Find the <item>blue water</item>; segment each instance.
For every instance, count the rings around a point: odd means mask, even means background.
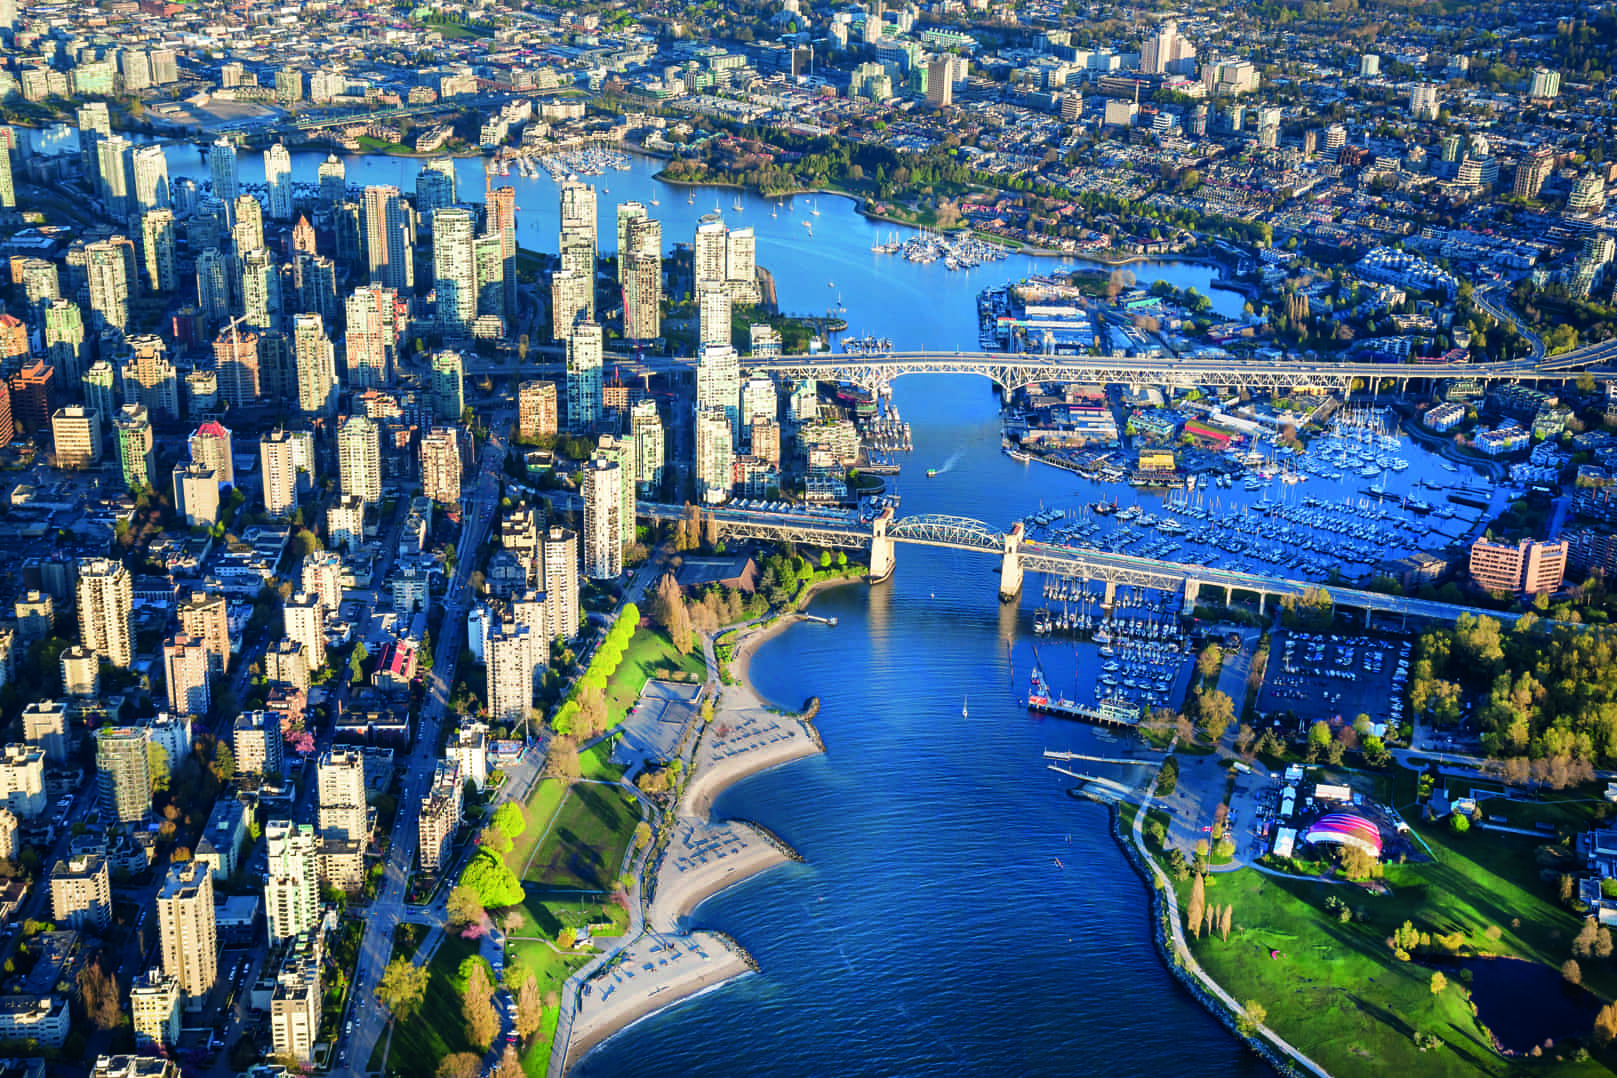
[[[592,1052],[575,1072],[584,1078],[637,1075],[1061,1075],[1260,1074],[1268,1071],[1205,1013],[1163,968],[1148,937],[1148,895],[1109,835],[1105,810],[1065,795],[1070,782],[1044,769],[1043,748],[1119,748],[1074,725],[1034,719],[1016,705],[1031,664],[1030,594],[1019,609],[997,603],[997,561],[959,552],[901,546],[893,580],[874,589],[857,584],[820,595],[811,609],[840,619],[837,626],[798,624],[762,648],[752,665],[752,680],[766,697],[790,708],[817,694],[826,754],[746,780],[719,798],[715,813],[764,822],[807,858],[716,896],[695,911],[694,925],[731,933],[759,960],[762,971],[637,1024]],[[980,379],[929,376],[898,382],[896,401],[915,427],[918,459],[937,460],[956,447],[966,450],[953,470],[904,489],[904,512],[966,511],[996,522],[1035,507],[1056,473],[1017,466],[999,453],[995,400]],[[1073,675],[1069,646],[1043,643],[1040,655],[1056,683]]]
[[[1076,725],[1036,720],[1018,707],[1033,657],[1029,613],[1040,601],[1030,585],[1019,608],[997,603],[997,561],[962,553],[902,546],[894,579],[874,589],[856,584],[821,595],[812,610],[839,618],[837,628],[799,624],[760,649],[752,677],[763,695],[789,708],[816,694],[827,753],[745,781],[719,797],[716,813],[764,822],[806,857],[714,897],[694,912],[695,925],[729,932],[758,959],[762,971],[643,1021],[597,1048],[576,1069],[583,1078],[628,1075],[1151,1075],[1189,1073],[1217,1078],[1268,1073],[1166,973],[1150,941],[1147,892],[1110,838],[1105,810],[1066,795],[1070,781],[1045,770],[1043,748],[1118,749]],[[739,214],[728,191],[717,194],[728,221],[757,228],[759,262],[774,273],[783,310],[819,313],[841,301],[852,332],[889,336],[898,348],[975,349],[975,296],[981,288],[1074,263],[1024,256],[965,272],[912,264],[868,250],[895,229],[860,218],[844,199],[821,198],[812,238],[804,227],[806,199],[771,216],[771,202],[746,194]],[[940,375],[901,379],[894,398],[915,433],[914,465],[896,482],[905,513],[948,512],[1003,525],[1046,504],[1069,504],[1083,489],[1070,473],[1017,464],[1000,453],[996,398],[982,378]],[[658,198],[666,244],[688,241],[698,216],[715,208],[714,192],[686,193],[653,181],[656,162],[636,161],[631,170],[598,177],[602,250],[613,248],[615,202]],[[556,249],[557,186],[542,176],[500,178],[518,188],[520,243],[543,251]],[[1241,297],[1213,290],[1207,267],[1167,262],[1133,267],[1144,283],[1160,278],[1207,293],[1222,314],[1238,312]],[[348,181],[413,187],[417,161],[348,156]],[[1057,688],[1073,686],[1077,661],[1072,646],[1049,642],[1039,656]],[[194,150],[172,149],[171,175],[206,175]],[[481,164],[457,164],[463,197],[481,199]],[[293,154],[294,179],[312,182],[322,153]],[[242,180],[262,181],[261,159],[243,156]],[[953,458],[934,480],[914,477]]]

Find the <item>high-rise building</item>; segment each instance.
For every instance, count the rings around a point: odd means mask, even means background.
[[[297,509],[297,464],[298,450],[291,435],[280,429],[265,435],[260,441],[260,450],[265,514],[277,518],[289,516]]]
[[[67,695],[81,697],[95,697],[99,695],[100,655],[94,651],[81,645],[73,645],[63,651],[60,660],[63,692]]]
[[[446,758],[454,761],[458,767],[462,780],[471,784],[480,792],[486,787],[488,780],[487,762],[488,758],[489,728],[485,723],[464,719],[445,748]]]
[[[130,354],[122,369],[125,402],[143,404],[155,420],[176,419],[180,416],[179,381],[174,364],[168,357],[166,344],[160,336],[147,334],[127,338]]]
[[[477,294],[476,313],[480,316],[490,315],[503,318],[508,312],[505,300],[505,263],[502,237],[491,235],[480,235],[473,241],[473,253]]]
[[[350,387],[354,389],[377,388],[392,382],[398,339],[396,307],[397,291],[381,285],[370,285],[355,289],[346,302],[346,362]]]
[[[101,810],[112,823],[134,823],[144,819],[150,807],[151,793],[147,730],[138,727],[108,726],[95,730],[98,799]]]
[[[302,646],[310,670],[318,670],[325,665],[325,638],[323,626],[324,606],[318,596],[301,592],[288,596],[283,605],[284,637]]]
[[[262,207],[255,197],[249,194],[242,194],[236,200],[231,235],[235,253],[239,256],[266,247]]]
[[[279,779],[283,773],[283,740],[279,714],[264,710],[252,710],[240,713],[233,719],[231,736],[236,776],[248,776],[267,779]]]
[[[57,924],[77,929],[106,930],[111,918],[110,876],[106,860],[96,853],[74,855],[70,859],[56,861],[51,870],[49,879],[53,918]]]
[[[163,647],[164,665],[170,709],[176,714],[197,717],[206,717],[210,704],[210,684],[208,654],[202,640],[180,633],[172,638]]]
[[[754,230],[750,227],[732,229],[726,235],[726,287],[733,297],[756,298],[758,286],[756,268],[756,239]]]
[[[234,484],[233,463],[233,440],[231,432],[217,421],[208,421],[199,425],[189,439],[189,449],[191,458],[194,462],[208,466],[215,472],[220,483],[230,485]]]
[[[347,196],[345,164],[334,154],[329,154],[327,158],[317,169],[317,181],[320,199],[329,207],[334,207],[346,200]]]
[[[208,155],[208,161],[214,197],[222,201],[226,207],[233,207],[240,193],[239,188],[236,147],[222,136],[211,145]]]
[[[196,259],[197,293],[198,307],[209,325],[221,325],[229,319],[232,307],[231,302],[230,269],[229,261],[218,249],[209,247],[200,252]]]
[[[76,302],[64,299],[51,301],[45,309],[44,324],[44,339],[49,363],[59,374],[66,386],[80,385],[86,368],[85,331],[81,310]]]
[[[655,401],[648,398],[637,402],[630,410],[630,437],[633,447],[634,469],[639,495],[653,499],[661,487],[664,478],[665,458],[665,434]]]
[[[726,346],[710,346],[701,349],[696,374],[696,409],[698,413],[710,410],[721,410],[726,416],[732,432],[732,447],[737,444],[740,426],[739,400],[740,392],[740,380],[738,358],[733,348]]]
[[[270,944],[274,946],[287,942],[306,932],[314,931],[320,919],[318,867],[318,841],[313,826],[281,819],[268,821],[264,829],[268,862],[264,889],[265,911]]]
[[[485,665],[486,675],[486,692],[491,720],[509,725],[529,720],[533,699],[533,644],[527,627],[507,622],[490,632],[486,645]]]
[[[143,256],[147,285],[151,291],[162,294],[171,293],[177,286],[174,215],[170,209],[154,209],[143,214],[140,219]]]
[[[584,463],[582,479],[584,518],[583,572],[587,578],[602,580],[614,579],[622,573],[622,533],[621,514],[624,471],[616,462],[596,457]]]
[[[433,215],[433,264],[439,328],[447,339],[470,338],[472,324],[477,316],[477,279],[474,246],[475,221],[470,210],[457,207],[437,209]]]
[[[76,595],[82,643],[100,654],[116,667],[128,668],[133,660],[131,619],[133,594],[131,575],[121,563],[106,558],[94,558],[80,563]]]
[[[927,78],[927,86],[926,99],[928,104],[936,108],[946,108],[951,106],[953,85],[951,57],[941,56],[930,60],[926,68]]]
[[[97,463],[101,457],[101,437],[100,416],[96,410],[82,405],[70,405],[56,411],[52,417],[53,448],[57,467],[65,469],[83,469]]]
[[[645,205],[638,201],[629,201],[618,204],[616,211],[616,232],[618,263],[618,278],[620,285],[627,285],[625,257],[632,248],[631,233],[636,223],[642,223],[650,219]]]
[[[596,192],[593,186],[575,180],[563,183],[560,196],[560,220],[558,249],[562,255],[564,266],[580,273],[590,281],[592,293],[596,260],[598,255],[597,226],[597,203]],[[567,266],[569,251],[575,252],[576,264]],[[593,296],[590,310],[593,317]]]
[[[430,387],[431,404],[435,413],[441,419],[458,423],[465,411],[463,361],[460,352],[446,348],[433,354]]]
[[[415,185],[415,211],[436,230],[435,211],[454,206],[457,201],[456,177],[453,158],[441,157],[424,161],[417,175]]]
[[[554,435],[558,430],[558,415],[556,383],[547,381],[531,380],[521,383],[518,394],[518,437],[529,440]]]
[[[463,780],[458,764],[451,758],[437,762],[431,787],[422,799],[418,819],[418,856],[421,869],[429,873],[436,873],[448,865],[454,834],[460,823],[462,814]]]
[[[500,237],[503,260],[503,279],[505,288],[504,309],[513,312],[516,308],[516,208],[514,188],[508,185],[494,189],[489,195],[485,210],[485,233]]]
[[[1513,191],[1514,197],[1531,200],[1537,198],[1543,185],[1553,170],[1555,156],[1552,148],[1540,146],[1522,155],[1516,170]]]
[[[127,328],[129,317],[130,280],[126,261],[119,246],[109,241],[100,241],[85,245],[84,253],[88,292],[94,332],[98,337],[105,328],[112,328],[121,332]]]
[[[181,993],[188,1011],[201,1008],[214,987],[217,976],[217,942],[212,880],[212,874],[207,864],[193,860],[171,865],[156,900],[164,971],[178,980]]]
[[[718,347],[729,348],[732,339],[731,296],[722,284],[705,283],[699,286],[697,295],[699,327],[698,348]]]
[[[138,490],[155,486],[155,463],[154,444],[149,414],[145,404],[126,404],[114,418],[114,434],[124,487]]]
[[[352,552],[364,543],[365,502],[360,498],[340,494],[336,501],[329,506],[326,513],[327,541],[329,547]]]
[[[410,237],[409,210],[396,187],[372,185],[364,188],[364,212],[365,244],[371,281],[401,293],[411,293],[414,285],[413,252]]]
[[[727,232],[723,220],[717,213],[704,215],[699,221],[693,237],[693,266],[695,290],[699,293],[704,285],[723,285],[727,278],[726,267],[726,254]]]
[[[590,319],[593,306],[592,296],[593,279],[562,267],[552,274],[551,285],[552,315],[552,340],[565,341],[569,339],[577,325]]]
[[[272,683],[289,686],[306,694],[310,687],[310,673],[306,651],[299,642],[288,639],[282,639],[269,646],[265,653],[265,665],[266,679]]]
[[[733,449],[731,421],[721,407],[700,409],[695,416],[695,476],[699,500],[705,504],[721,504],[729,498],[733,482]]]
[[[184,633],[201,641],[207,652],[210,673],[223,674],[228,670],[231,653],[227,604],[223,595],[199,591],[191,591],[179,601],[177,609],[178,620]]]
[[[420,460],[424,495],[441,505],[452,508],[458,506],[460,497],[461,461],[459,441],[454,430],[449,428],[434,428],[422,436],[420,444]]]
[[[367,820],[363,754],[354,748],[333,748],[320,755],[317,772],[319,804],[317,824],[321,845],[319,868],[322,883],[350,892],[357,890],[362,883],[364,847],[369,838]]]
[[[271,1046],[275,1056],[295,1061],[301,1069],[312,1067],[315,1044],[319,1037],[323,1001],[322,938],[316,930],[298,939],[297,944],[284,958],[276,977],[270,1003]]]
[[[44,812],[47,805],[44,787],[44,770],[45,754],[40,750],[24,744],[6,744],[0,755],[0,805],[20,819],[34,819]]]
[[[0,209],[14,209],[16,205],[15,185],[10,147],[6,147],[0,154]]]
[[[309,417],[329,418],[336,414],[337,386],[333,345],[326,333],[323,321],[319,314],[297,314],[293,320],[293,352],[296,368],[298,411]]]
[[[1438,87],[1430,83],[1417,83],[1411,86],[1409,107],[1411,115],[1418,120],[1434,120],[1438,117],[1439,104]]]
[[[68,759],[70,746],[69,739],[69,719],[67,706],[58,701],[45,700],[33,702],[24,708],[22,717],[24,741],[31,747],[39,749],[50,763],[62,763]],[[86,652],[76,646],[63,651],[64,656],[71,651]],[[88,653],[93,659],[94,653]]]
[[[581,322],[567,339],[566,372],[568,427],[573,433],[586,433],[594,429],[601,419],[603,379],[603,339],[600,325],[593,322]]]
[[[1542,67],[1535,67],[1531,73],[1528,96],[1533,99],[1550,99],[1559,96],[1560,72]]]
[[[128,140],[118,135],[112,135],[97,141],[95,148],[100,193],[106,207],[108,216],[120,221],[128,219],[134,202],[128,169],[129,156],[132,148]]]
[[[180,462],[173,467],[172,478],[175,512],[185,520],[188,527],[212,528],[219,522],[220,486],[216,473],[210,467],[192,462]]]
[[[337,434],[340,487],[342,493],[359,497],[368,504],[376,504],[381,502],[381,480],[378,431],[374,422],[362,415],[351,415],[344,420]]]
[[[278,142],[264,152],[264,167],[270,215],[274,220],[290,220],[293,212],[293,192],[290,155],[284,143]]]
[[[137,1046],[143,1049],[170,1048],[177,1047],[181,1031],[182,1002],[178,979],[163,973],[161,969],[153,969],[134,978],[129,989],[129,1005]]]
[[[540,541],[541,568],[547,611],[547,624],[558,639],[568,640],[577,635],[580,621],[579,609],[578,544],[576,532],[559,527],[550,527]]]

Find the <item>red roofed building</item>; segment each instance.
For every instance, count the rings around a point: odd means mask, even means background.
[[[212,469],[218,484],[233,486],[232,433],[217,421],[209,421],[200,425],[189,439],[189,447],[192,461]]]
[[[389,693],[404,693],[409,691],[410,684],[416,676],[416,660],[415,649],[406,644],[391,640],[383,647],[374,676],[374,682],[377,689]]]

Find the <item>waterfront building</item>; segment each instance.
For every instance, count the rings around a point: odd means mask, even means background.
[[[508,185],[496,188],[490,192],[485,203],[485,234],[499,237],[503,259],[502,276],[504,284],[504,310],[515,311],[517,278],[516,267],[516,214],[515,189]]]
[[[1561,585],[1567,563],[1568,545],[1565,540],[1551,542],[1524,540],[1514,544],[1478,539],[1470,547],[1469,570],[1473,583],[1487,591],[1530,597],[1543,592],[1555,592]]]
[[[186,1010],[197,1010],[203,1006],[217,979],[217,940],[211,871],[203,862],[193,860],[170,865],[156,900],[164,972],[177,979]]]
[[[334,154],[328,154],[328,158],[317,167],[317,182],[320,200],[329,208],[333,208],[347,200],[346,171],[343,161]]]
[[[293,211],[293,186],[290,155],[284,143],[278,142],[264,152],[264,168],[270,216],[277,221],[291,220]]]
[[[236,147],[222,136],[209,147],[208,159],[213,195],[228,207],[233,206],[240,193],[239,186]]]
[[[506,304],[505,263],[502,237],[491,235],[478,235],[473,242],[473,257],[475,265],[476,302],[475,306],[477,317],[491,316],[503,319],[509,312]]]
[[[441,157],[427,160],[422,163],[415,182],[416,212],[422,219],[432,222],[432,227],[436,230],[435,212],[454,206],[458,200],[453,158]]]

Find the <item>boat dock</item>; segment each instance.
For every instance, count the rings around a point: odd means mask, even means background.
[[[805,614],[799,614],[798,616],[801,620],[823,624],[834,627],[837,625],[837,617],[826,617],[817,615]]]
[[[1099,788],[1096,792],[1103,791],[1109,793],[1115,792],[1117,796],[1127,799],[1135,792],[1129,787],[1115,780],[1079,773],[1066,769],[1055,764],[1049,764],[1048,769],[1061,775],[1081,781],[1087,784],[1092,788]]]
[[[1045,749],[1042,756],[1048,760],[1078,761],[1129,766],[1151,766],[1160,763],[1161,758],[1114,758],[1095,756],[1078,753]]]

